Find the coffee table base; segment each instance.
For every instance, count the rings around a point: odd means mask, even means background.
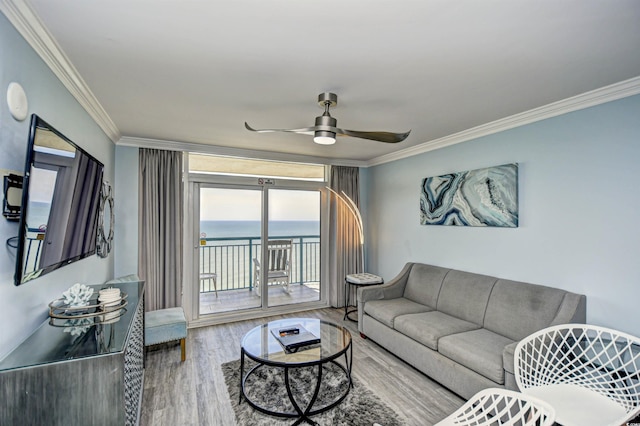
[[[244,375],[245,350],[241,350],[240,385],[240,389],[239,404],[244,398],[250,406],[259,411],[266,414],[279,417],[292,418],[298,418],[292,425],[298,425],[304,422],[314,425],[318,424],[309,417],[328,411],[335,407],[345,399],[353,385],[351,374],[352,349],[350,346],[349,353],[344,352],[345,366],[334,360],[328,362],[338,367],[344,373],[347,380],[346,389],[339,395],[337,399],[322,407],[314,410],[313,407],[318,398],[323,376],[323,370],[326,363],[319,364],[311,366],[279,366],[269,365],[273,368],[282,369],[284,374],[284,381],[289,399],[295,411],[284,412],[271,410],[250,399],[245,392],[245,388],[247,379],[268,364],[259,362]],[[317,369],[316,382],[313,395],[306,407],[302,407],[296,400],[292,390],[291,381],[290,370],[298,368],[308,368],[310,367]]]

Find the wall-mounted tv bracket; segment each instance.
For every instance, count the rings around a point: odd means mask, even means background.
[[[23,182],[23,177],[17,174],[9,173],[3,177],[4,190],[3,209],[3,216],[8,220],[16,221],[20,219],[21,205]]]

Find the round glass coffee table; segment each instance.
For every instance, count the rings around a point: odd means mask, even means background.
[[[270,322],[254,328],[244,335],[241,344],[240,391],[239,403],[244,399],[255,409],[270,415],[289,418],[298,418],[294,425],[304,422],[315,424],[310,417],[331,409],[344,400],[353,385],[351,377],[352,357],[352,341],[350,332],[342,326],[318,319],[306,318],[289,318]],[[319,343],[297,348],[292,351],[287,351],[274,335],[281,330],[301,326],[320,339]],[[279,389],[284,397],[283,385],[290,403],[290,409],[279,409],[267,400],[272,399]],[[256,365],[252,366],[245,374],[245,357],[255,361]],[[258,392],[251,392],[251,386],[259,386],[263,389]],[[322,386],[325,375],[331,383]],[[324,395],[329,388],[332,395]],[[309,390],[308,394],[302,395],[303,390]]]

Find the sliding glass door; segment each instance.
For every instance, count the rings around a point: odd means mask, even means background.
[[[264,185],[236,185],[204,183],[194,185],[194,193],[198,206],[194,221],[195,256],[194,267],[198,290],[197,314],[199,318],[244,311],[261,310],[321,302],[321,190],[272,188]]]
[[[261,307],[260,297],[255,291],[254,275],[255,267],[253,263],[259,251],[262,225],[262,191],[258,188],[251,189],[241,188],[228,188],[201,186],[199,190],[198,251],[198,270],[196,276],[199,282],[199,314],[204,315]]]
[[[278,306],[299,303],[320,301],[320,207],[321,195],[319,191],[279,189],[268,189],[268,224],[269,246],[274,247],[273,242],[281,242],[282,249],[278,252],[278,248],[271,249],[267,261],[275,263],[276,268],[279,260],[278,255],[285,256],[287,261],[285,275],[279,283],[278,274],[273,267],[268,300],[268,306]]]
[[[327,195],[325,190],[328,168],[323,165],[189,153],[185,160],[185,168],[189,174],[184,188],[188,194],[185,210],[193,213],[186,215],[186,244],[192,244],[193,250],[186,250],[185,262],[193,266],[185,271],[185,308],[191,323],[202,325],[317,308],[327,305],[322,273],[326,268],[322,241],[328,230],[323,221],[328,220]]]

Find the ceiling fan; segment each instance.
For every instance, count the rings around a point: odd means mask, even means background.
[[[329,114],[329,108],[337,106],[337,94],[326,92],[318,95],[318,103],[320,107],[324,108],[324,114],[315,118],[315,126],[295,129],[254,129],[245,121],[245,126],[248,130],[259,133],[280,132],[286,132],[310,135],[314,135],[314,142],[325,145],[330,145],[336,143],[336,135],[347,136],[389,143],[396,143],[404,141],[409,135],[411,131],[403,133],[397,133],[377,131],[358,131],[343,129],[336,127],[338,121]]]

